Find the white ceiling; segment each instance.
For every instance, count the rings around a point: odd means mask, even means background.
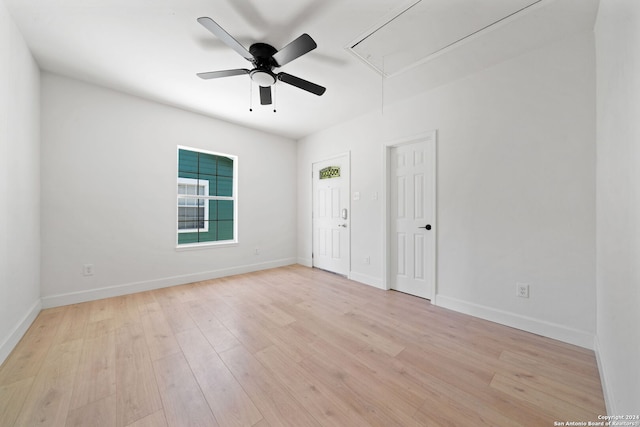
[[[417,0],[225,0],[4,0],[41,68],[57,73],[250,127],[296,139],[381,106],[382,102],[388,103],[440,85],[566,35],[593,27],[598,0],[543,0],[506,19],[416,63],[416,55],[425,56],[433,52],[422,53],[423,45],[414,41],[433,34],[439,46],[446,46],[464,35],[476,32],[479,15],[492,17],[487,22],[492,22],[514,12],[535,2],[530,0],[420,0],[429,15],[423,18],[430,31],[416,34],[416,27],[397,25],[384,37],[393,37],[397,46],[408,46],[414,67],[385,79],[345,48],[384,23]],[[259,105],[257,87],[253,89],[253,112],[249,112],[250,78],[245,75],[205,81],[195,76],[199,72],[249,67],[249,63],[217,39],[195,20],[202,16],[210,17],[247,48],[254,42],[266,42],[279,49],[303,33],[311,35],[318,45],[317,49],[278,69],[327,87],[326,93],[320,97],[280,82],[276,83],[275,96],[276,114],[271,107]]]
[[[385,76],[393,75],[466,38],[541,1],[542,0],[493,0],[489,2],[460,0],[410,0],[406,7],[396,12],[391,19],[352,45],[352,51]]]

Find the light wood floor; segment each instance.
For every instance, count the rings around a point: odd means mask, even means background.
[[[298,266],[277,269],[58,308],[43,310],[12,354],[0,368],[0,426],[257,426],[519,426],[553,426],[555,421],[595,421],[605,410],[594,354],[590,351],[435,307],[427,301],[392,291],[386,292],[352,282],[335,275]]]

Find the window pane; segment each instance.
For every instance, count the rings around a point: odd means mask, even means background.
[[[219,211],[218,207],[219,201],[217,200],[212,200],[211,202],[210,200],[209,211],[209,219],[212,221],[217,221],[218,219],[218,211]]]
[[[198,176],[197,172],[178,172],[178,176],[179,178],[196,179],[198,178]]]
[[[204,206],[202,207],[179,207],[178,214],[178,229],[181,230],[202,229],[205,228],[205,210]]]
[[[217,224],[218,240],[231,240],[234,238],[233,233],[233,221],[218,221]]]
[[[224,177],[220,176],[217,180],[217,196],[226,197],[233,197],[233,177]]]
[[[199,153],[199,168],[198,173],[201,175],[210,175],[214,176],[217,175],[217,162],[218,156],[206,153]]]
[[[219,156],[217,166],[218,167],[217,174],[218,176],[222,176],[233,177],[233,159],[225,157]]]
[[[178,166],[179,176],[184,176],[179,172],[187,172],[198,173],[198,154],[197,152],[181,149],[179,151],[179,159]]]
[[[183,244],[198,243],[199,241],[199,233],[195,232],[193,233],[179,233],[178,236],[178,244]]]
[[[203,195],[215,196],[216,184],[217,177],[213,175],[201,174],[199,177],[199,182],[203,189]]]
[[[234,212],[233,210],[234,206],[234,202],[230,200],[229,201],[225,200],[219,200],[218,203],[217,220],[234,220]]]

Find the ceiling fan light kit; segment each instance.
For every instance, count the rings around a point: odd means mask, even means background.
[[[262,105],[272,105],[272,97],[271,88],[278,80],[316,95],[321,96],[325,92],[326,88],[298,77],[282,72],[274,74],[273,69],[278,68],[304,55],[317,47],[315,41],[307,34],[301,35],[279,51],[269,44],[263,43],[253,43],[248,50],[230,35],[219,25],[209,17],[200,17],[197,21],[228,46],[254,65],[251,70],[243,68],[200,73],[196,75],[203,79],[212,79],[247,74],[260,88],[260,99]]]
[[[250,76],[253,81],[262,87],[268,87],[273,85],[276,81],[275,75],[270,72],[265,71],[256,69],[250,72]]]

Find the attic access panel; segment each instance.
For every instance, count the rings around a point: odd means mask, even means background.
[[[347,49],[364,61],[379,73],[387,77],[403,71],[425,61],[430,57],[538,3],[543,0],[408,0],[404,5],[390,13],[383,21],[348,45]]]

